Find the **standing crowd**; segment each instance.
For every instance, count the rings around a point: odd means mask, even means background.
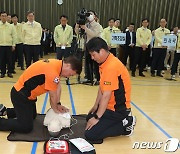
[[[99,70],[97,62],[93,61],[86,49],[86,44],[94,37],[101,37],[106,41],[109,50],[113,55],[118,57],[121,62],[131,71],[131,76],[135,78],[137,67],[138,69],[139,76],[145,77],[143,72],[149,70],[152,77],[158,76],[163,77],[164,70],[171,69],[171,78],[175,80],[175,75],[178,71],[178,67],[180,51],[180,30],[176,25],[171,31],[165,27],[167,23],[166,19],[161,19],[158,28],[151,31],[148,27],[149,21],[146,17],[142,21],[142,26],[135,30],[135,23],[130,23],[127,28],[122,31],[120,29],[120,19],[110,18],[108,21],[108,27],[104,28],[100,25],[98,17],[96,12],[89,10],[90,15],[87,19],[87,23],[84,25],[75,24],[72,28],[68,23],[68,18],[65,14],[60,16],[60,24],[56,26],[53,34],[50,30],[41,27],[41,24],[36,21],[34,12],[30,11],[27,14],[27,22],[18,23],[18,14],[9,15],[5,12],[1,12],[0,17],[0,66],[1,78],[4,78],[6,73],[8,77],[12,78],[15,73],[15,62],[18,62],[17,66],[23,70],[29,67],[33,61],[33,63],[39,60],[39,57],[43,58],[43,56],[55,51],[57,54],[57,59],[62,59],[68,57],[73,54],[79,58],[82,62],[83,57],[85,58],[84,65],[84,79],[80,79],[80,75],[78,78],[78,82],[85,83],[89,83],[93,85],[98,85],[100,79]],[[111,41],[111,34],[121,32],[126,33],[126,41],[124,45],[113,44]],[[177,46],[162,46],[162,40],[165,35],[177,35]]]

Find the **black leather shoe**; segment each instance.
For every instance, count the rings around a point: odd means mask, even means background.
[[[135,77],[135,72],[132,72],[131,75],[133,77]]]
[[[164,76],[160,74],[156,74],[158,75],[157,76],[162,77]]]
[[[13,78],[13,75],[10,73],[9,72],[7,76],[11,78]]]
[[[153,77],[155,77],[155,74],[153,73],[150,75]]]
[[[1,74],[0,78],[4,78],[6,76],[3,74]]]
[[[21,67],[21,70],[25,70],[24,67]]]
[[[146,76],[142,73],[139,73],[139,76],[144,77]]]
[[[12,74],[16,74],[16,73],[13,69]]]
[[[69,78],[67,78],[66,81],[66,85],[70,85],[69,80]]]

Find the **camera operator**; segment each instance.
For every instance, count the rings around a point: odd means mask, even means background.
[[[85,43],[89,43],[87,42],[94,37],[101,37],[101,36],[103,29],[101,25],[95,21],[95,16],[97,16],[95,12],[93,11],[88,11],[89,15],[87,18],[88,21],[89,22],[84,25],[76,24],[76,26],[75,28],[76,34],[79,34],[80,30],[80,28],[84,30],[86,35],[86,38]],[[86,51],[85,52],[85,76],[84,83],[90,83],[94,85],[100,84],[99,83],[99,78],[100,80],[98,64],[95,61],[91,60],[91,58],[90,54]],[[96,77],[93,77],[94,76]]]

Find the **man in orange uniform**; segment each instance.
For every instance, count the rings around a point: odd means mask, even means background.
[[[99,37],[95,37],[88,42],[87,47],[92,59],[99,63],[100,79],[100,85],[95,104],[89,112],[87,119],[87,124],[86,128],[85,135],[87,139],[92,141],[101,140],[107,137],[117,136],[121,135],[125,135],[130,136],[133,132],[136,120],[134,116],[130,116],[129,114],[131,106],[130,105],[130,96],[131,90],[130,77],[128,72],[125,66],[112,54],[108,51],[108,47],[105,41]]]
[[[68,77],[72,76],[76,74],[81,74],[82,66],[80,61],[74,57],[69,57],[63,61],[61,60],[50,59],[48,60],[41,60],[31,65],[20,77],[13,87],[11,91],[11,100],[14,107],[13,109],[8,108],[6,111],[2,112],[3,109],[7,109],[5,107],[1,107],[1,111],[2,115],[9,112],[9,119],[0,118],[0,131],[11,131],[23,133],[29,133],[33,128],[33,120],[36,116],[36,105],[37,97],[44,93],[49,92],[50,98],[50,102],[51,108],[57,113],[62,112],[66,112],[69,110],[58,102],[60,102],[61,86],[60,81],[60,77]],[[14,112],[14,116],[12,112]],[[13,117],[17,117],[16,119]]]

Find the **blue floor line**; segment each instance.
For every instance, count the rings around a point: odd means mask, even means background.
[[[144,112],[135,104],[132,102],[130,103],[140,112],[151,122],[160,130],[163,134],[169,138],[172,138],[164,129],[153,120]]]
[[[45,111],[48,98],[48,93],[46,93],[43,105],[42,109],[41,114],[44,114]],[[31,154],[36,154],[36,151],[38,142],[34,142],[32,147]]]
[[[76,115],[76,110],[75,109],[74,102],[71,89],[70,85],[68,83],[68,87],[70,98],[72,109],[73,116],[74,115]]]

